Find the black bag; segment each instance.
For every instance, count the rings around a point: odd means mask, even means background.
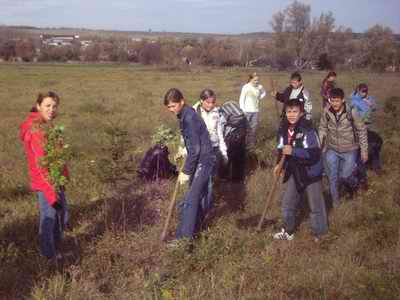
[[[144,157],[141,162],[138,171],[139,177],[147,181],[152,181],[164,178],[169,178],[172,176],[177,175],[177,167],[170,162],[168,157],[169,151],[167,146],[157,144],[151,148],[146,152]]]
[[[220,114],[225,118],[226,122],[225,126],[223,129],[223,133],[225,141],[228,147],[235,145],[244,141],[246,134],[247,124],[247,120],[244,113],[237,102],[233,101],[228,101],[223,104],[220,108]]]

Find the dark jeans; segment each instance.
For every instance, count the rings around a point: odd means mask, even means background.
[[[307,186],[305,192],[311,212],[310,217],[312,230],[314,235],[317,236],[321,235],[327,232],[328,228],[327,221],[327,216],[325,203],[322,191],[322,182],[318,181]],[[282,212],[286,231],[290,234],[294,232],[296,224],[295,219],[296,211],[298,204],[302,197],[302,195],[297,191],[295,181],[292,175],[287,182],[286,185],[282,200]]]
[[[381,137],[375,132],[370,130],[368,130],[368,148],[369,158],[367,163],[369,164],[374,171],[380,170],[381,168],[380,154],[383,141]]]
[[[362,162],[360,152],[358,157],[357,166],[357,170],[356,174],[359,180],[367,181],[367,170],[369,166],[373,171],[380,171],[381,169],[380,153],[383,142],[382,138],[375,132],[368,130],[368,161],[365,163]]]
[[[233,145],[228,145],[228,164],[225,169],[229,174],[228,176],[234,181],[241,181],[245,178],[246,156],[246,140],[244,137],[241,141]]]
[[[175,238],[180,239],[184,238],[193,239],[194,236],[200,229],[201,224],[207,212],[208,208],[203,206],[206,204],[203,199],[208,199],[208,193],[213,192],[209,190],[209,181],[214,169],[215,163],[215,156],[212,160],[206,163],[199,163],[193,176],[191,177],[190,184],[188,191],[185,193],[184,198],[178,205],[179,215],[179,222]]]
[[[45,198],[43,192],[37,192],[39,203],[40,216],[39,235],[41,254],[49,259],[55,256],[59,248],[62,238],[64,225],[66,225],[68,221],[68,210],[64,192],[58,193],[58,201],[63,208],[58,212],[51,206]],[[64,224],[61,223],[64,221]]]

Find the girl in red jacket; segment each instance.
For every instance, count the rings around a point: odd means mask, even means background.
[[[40,217],[39,236],[41,253],[47,258],[57,261],[62,256],[58,252],[62,237],[64,225],[68,222],[68,215],[66,201],[62,187],[57,191],[54,186],[50,183],[48,169],[43,167],[41,161],[46,154],[45,149],[47,142],[46,133],[44,127],[52,124],[52,121],[56,116],[59,103],[59,98],[57,94],[53,92],[49,92],[45,94],[39,94],[36,101],[36,105],[32,109],[26,120],[22,124],[20,128],[20,137],[23,143],[25,152],[27,158],[32,190],[36,192],[39,200]],[[67,176],[65,168],[65,176]]]

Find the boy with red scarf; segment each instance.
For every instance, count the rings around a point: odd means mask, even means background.
[[[302,102],[298,99],[292,99],[285,103],[285,117],[278,133],[278,141],[279,159],[285,154],[284,173],[284,177],[283,182],[286,183],[285,190],[282,199],[282,210],[284,225],[280,232],[273,235],[274,239],[289,240],[294,239],[296,209],[304,194],[306,194],[311,213],[311,227],[315,238],[318,239],[320,235],[326,233],[328,228],[325,203],[322,192],[322,167],[321,150],[318,136],[315,130],[308,121],[304,118],[304,107]],[[275,176],[279,176],[280,169],[277,165],[274,170]]]

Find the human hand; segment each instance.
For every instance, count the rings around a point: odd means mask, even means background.
[[[362,153],[361,155],[361,159],[363,163],[366,163],[368,160],[368,153]]]
[[[190,177],[190,175],[188,175],[182,172],[180,172],[178,177],[178,181],[180,185],[183,185],[189,181]]]
[[[278,92],[274,90],[273,89],[270,93],[272,97],[276,97],[277,93]]]
[[[283,155],[292,155],[293,151],[293,147],[290,145],[285,145],[282,150]]]
[[[280,165],[279,164],[275,166],[273,170],[273,173],[274,177],[279,177],[281,173],[282,170]]]
[[[187,155],[187,153],[186,148],[180,147],[179,146],[178,152],[175,154],[174,159],[176,161],[177,161],[186,157]]]

